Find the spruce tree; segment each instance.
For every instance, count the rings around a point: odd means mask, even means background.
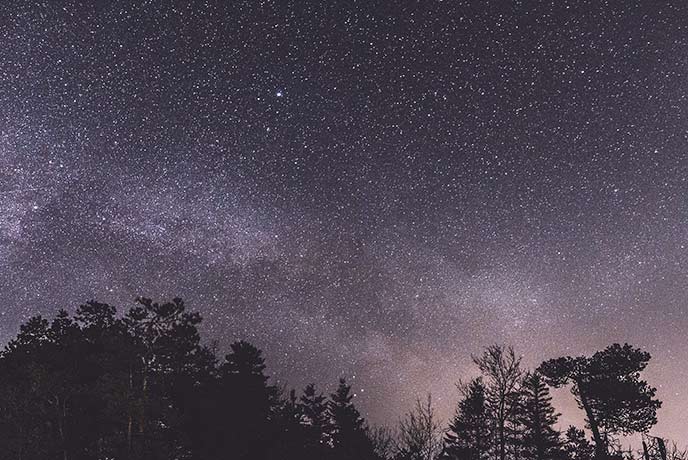
[[[281,403],[278,389],[269,384],[261,351],[250,343],[239,341],[231,344],[231,352],[225,357],[225,361],[219,368],[219,378],[204,389],[200,405],[202,413],[200,422],[196,432],[195,451],[201,459],[225,459],[230,452],[233,459],[267,459],[274,433],[272,420]]]
[[[316,392],[314,384],[309,384],[305,388],[299,404],[303,424],[305,433],[305,445],[308,457],[316,459],[323,458],[330,446],[332,426],[329,416],[327,398],[321,393]]]
[[[337,389],[331,396],[329,403],[328,412],[333,425],[332,438],[333,456],[334,460],[374,460],[378,458],[375,452],[375,447],[369,435],[367,425],[352,401],[353,397],[350,387],[342,377]]]
[[[566,458],[572,460],[593,460],[595,457],[595,448],[585,436],[584,430],[571,426],[566,430],[565,439],[564,450],[566,454]]]
[[[445,436],[444,447],[441,458],[448,460],[480,460],[488,458],[491,433],[491,421],[488,409],[486,391],[482,378],[477,378],[461,387],[463,398],[459,403],[454,417],[449,426],[449,430]]]
[[[267,435],[266,439],[268,446],[265,456],[266,460],[307,460],[314,458],[309,453],[306,431],[306,427],[303,423],[302,409],[297,398],[295,390],[292,389],[288,395],[274,411],[269,428],[271,431]]]
[[[542,376],[536,372],[527,374],[522,382],[520,403],[518,409],[518,422],[520,430],[519,436],[520,446],[524,457],[533,460],[549,460],[561,458],[562,452],[562,444],[559,432],[554,428],[559,416],[555,411],[551,403],[551,396]]]

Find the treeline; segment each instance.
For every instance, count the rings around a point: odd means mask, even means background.
[[[418,404],[392,428],[370,428],[355,406],[350,386],[342,378],[335,392],[327,396],[311,384],[300,392],[282,390],[269,382],[261,352],[248,342],[234,342],[222,360],[212,348],[202,345],[198,330],[200,315],[188,312],[180,298],[163,304],[142,298],[121,317],[111,305],[92,302],[80,306],[72,316],[61,310],[51,322],[39,316],[28,320],[0,354],[0,459],[76,459],[321,460],[595,460],[617,458],[674,459],[687,457],[658,438],[645,436],[641,453],[623,452],[616,441],[621,434],[645,433],[656,423],[656,411],[660,406],[653,388],[639,377],[651,355],[627,345],[613,345],[589,357],[565,357],[544,362],[536,371],[526,371],[511,347],[492,346],[473,359],[482,376],[459,384],[461,396],[455,415],[446,428],[436,419],[430,398]],[[549,394],[549,387],[569,386],[585,414],[590,438],[583,429],[571,427],[562,434],[555,426],[558,418]]]

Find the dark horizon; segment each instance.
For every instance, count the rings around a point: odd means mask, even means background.
[[[630,343],[653,355],[644,376],[664,403],[652,432],[680,441],[688,439],[688,307],[688,168],[687,137],[688,5],[681,2],[625,2],[619,5],[563,2],[518,2],[483,5],[472,1],[378,4],[367,2],[147,2],[9,1],[0,22],[0,221],[0,342],[7,343],[29,316],[71,310],[90,298],[125,308],[140,294],[163,300],[180,297],[206,318],[200,327],[205,341],[218,340],[223,351],[236,339],[246,339],[264,351],[270,376],[299,389],[311,379],[322,388],[348,376],[361,410],[373,423],[398,418],[427,392],[444,397],[436,402],[439,415],[449,420],[458,399],[455,382],[476,375],[471,358],[493,343],[512,345],[530,370],[551,357],[589,355],[614,343]],[[562,424],[583,424],[573,399],[558,389],[554,393]]]
[[[0,458],[44,460],[61,456],[64,460],[117,458],[155,460],[184,459],[291,460],[618,460],[687,460],[688,448],[654,431],[662,401],[656,398],[657,390],[643,378],[652,355],[629,344],[612,344],[588,356],[559,356],[529,369],[511,347],[493,343],[471,358],[476,374],[457,380],[453,415],[446,421],[439,416],[436,405],[445,395],[418,397],[402,416],[373,424],[360,409],[356,382],[341,375],[331,391],[312,382],[297,389],[272,381],[261,350],[245,340],[232,341],[226,353],[202,341],[198,328],[203,318],[178,298],[163,302],[141,297],[127,310],[92,300],[79,306],[73,314],[61,309],[52,319],[33,315],[0,353]],[[556,389],[568,390],[582,417],[580,426],[563,422],[551,392]]]

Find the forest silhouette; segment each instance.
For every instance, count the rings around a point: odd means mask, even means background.
[[[327,396],[312,384],[301,391],[283,389],[270,382],[261,351],[245,341],[233,342],[225,357],[203,344],[199,333],[200,315],[187,310],[181,299],[160,303],[141,297],[132,308],[120,315],[113,306],[91,301],[79,307],[72,316],[62,309],[51,321],[37,315],[25,322],[0,355],[0,459],[91,459],[384,460],[609,460],[613,459],[676,460],[688,458],[674,443],[650,435],[660,403],[653,388],[640,376],[650,360],[650,354],[627,344],[614,344],[588,357],[561,357],[543,362],[536,370],[526,370],[512,348],[495,344],[473,359],[481,376],[458,384],[461,396],[452,419],[446,427],[435,416],[431,398],[420,400],[392,427],[371,427],[356,407],[351,388],[343,377],[334,392]],[[586,426],[559,430],[549,388],[569,387],[585,417]],[[640,433],[642,442],[635,451],[621,448],[620,436]]]

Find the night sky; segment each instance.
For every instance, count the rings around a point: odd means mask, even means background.
[[[688,5],[684,2],[554,2],[191,1],[4,1],[0,24],[0,339],[7,342],[31,314],[49,315],[94,298],[125,307],[139,294],[161,300],[179,296],[204,315],[203,335],[224,350],[231,341],[244,338],[264,349],[270,375],[298,389],[310,381],[329,391],[340,375],[349,377],[365,415],[374,423],[394,423],[416,397],[431,391],[442,418],[450,416],[458,397],[454,382],[476,375],[469,358],[491,343],[512,343],[529,368],[550,357],[591,353],[617,341],[643,347],[654,356],[645,375],[664,402],[654,434],[688,440]],[[565,391],[555,392],[563,424],[581,423],[581,414]]]

